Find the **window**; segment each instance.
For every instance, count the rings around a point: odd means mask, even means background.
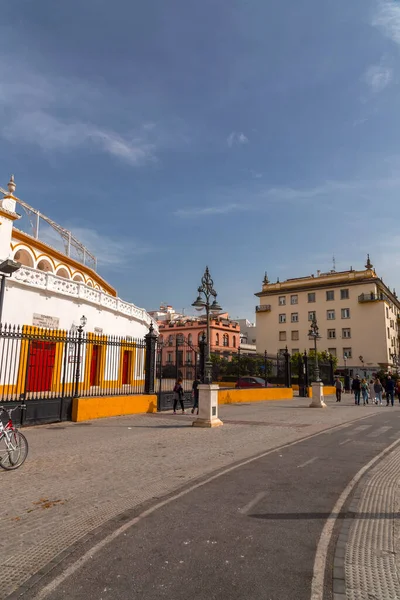
[[[387,334],[389,340],[390,338],[390,330],[388,326],[387,328]]]
[[[236,336],[233,336],[233,347],[236,348]]]
[[[284,296],[280,296],[279,299],[279,305],[282,306],[286,305],[286,297]]]
[[[313,321],[316,317],[316,311],[309,311],[308,314],[308,321]]]
[[[172,352],[168,352],[167,357],[167,361],[168,363],[172,363]]]
[[[291,322],[297,323],[299,319],[298,318],[298,313],[291,313]]]
[[[219,346],[219,333],[216,333],[215,340],[215,345],[218,346]]]
[[[348,308],[343,308],[345,309],[341,309],[341,315],[342,319],[345,319],[350,318],[350,309]]]
[[[278,354],[285,354],[286,352],[286,348],[282,348],[278,350]]]
[[[295,341],[295,340],[299,340],[299,331],[297,330],[295,330],[291,332],[291,339]]]
[[[326,300],[329,301],[333,301],[334,299],[334,292],[332,289],[331,291],[327,291],[326,294]]]
[[[188,334],[188,344],[191,345],[192,345],[193,341],[192,343],[192,334]]]
[[[386,317],[389,318],[389,311],[387,306],[386,309]]]
[[[328,348],[328,351],[331,356],[336,357],[337,355],[337,353],[336,348]]]
[[[286,323],[286,314],[280,314],[279,317],[279,323]]]
[[[224,347],[228,347],[229,345],[229,338],[228,334],[224,334],[223,337],[223,345]]]
[[[335,310],[327,310],[327,319],[330,320],[334,320],[335,318]]]
[[[308,293],[308,302],[311,303],[316,301],[316,297],[315,293]]]
[[[328,339],[336,339],[336,330],[334,329],[328,329],[327,334]]]
[[[292,351],[292,356],[293,354],[297,354],[299,353],[299,349],[297,348],[293,348]]]
[[[342,331],[342,338],[347,339],[351,338],[351,329],[349,328],[343,328]]]
[[[298,295],[291,295],[291,304],[294,305],[298,304]]]
[[[192,362],[192,354],[191,352],[187,352],[187,364],[191,364]]]
[[[168,341],[168,345],[171,346],[173,345],[173,335],[169,335]]]
[[[349,299],[349,289],[342,289],[340,292],[341,296],[341,300],[348,299]]]
[[[286,341],[286,331],[280,331],[279,334],[279,341]]]
[[[344,355],[347,359],[351,359],[352,357],[352,349],[350,348],[343,348],[343,357]]]

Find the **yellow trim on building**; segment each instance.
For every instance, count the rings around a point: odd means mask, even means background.
[[[77,422],[110,417],[157,412],[157,395],[143,395],[111,396],[80,398],[74,398],[72,408],[72,421]]]
[[[293,392],[292,388],[250,388],[246,389],[241,389],[219,390],[218,393],[218,404],[228,404],[246,402],[273,401],[284,400],[289,400],[293,399]]]

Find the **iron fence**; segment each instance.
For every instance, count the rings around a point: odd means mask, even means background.
[[[11,401],[47,399],[54,398],[136,394],[144,393],[145,359],[145,341],[127,338],[98,336],[85,332],[79,327],[71,331],[44,329],[27,326],[0,325],[0,402]]]

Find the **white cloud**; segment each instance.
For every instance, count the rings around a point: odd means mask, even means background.
[[[249,141],[248,139],[243,132],[238,132],[232,131],[234,132],[231,132],[227,139],[227,143],[230,148],[234,146],[235,145],[240,145],[248,143]]]
[[[2,64],[0,68],[0,107],[3,116],[0,126],[0,136],[11,142],[15,141],[38,146],[44,151],[67,150],[90,146],[99,152],[108,154],[133,166],[139,166],[156,159],[157,139],[158,132],[154,123],[148,122],[139,125],[132,131],[120,133],[106,125],[96,123],[92,116],[102,111],[96,109],[104,103],[104,92],[78,81],[71,81],[56,77],[52,82],[38,74],[27,72],[17,64],[13,69]],[[110,92],[110,102],[117,103]],[[162,143],[166,144],[165,138]]]
[[[184,218],[189,218],[206,216],[222,214],[225,214],[242,210],[246,208],[236,204],[224,204],[226,205],[203,207],[196,207],[185,209],[180,209],[175,212],[176,216]]]
[[[365,80],[367,84],[371,89],[375,93],[381,92],[389,85],[393,78],[393,71],[391,68],[381,65],[371,65],[367,70],[365,74]]]
[[[372,25],[377,27],[381,30],[383,34],[392,39],[395,43],[400,44],[400,3],[396,0],[380,0],[378,4],[378,9],[372,21]]]

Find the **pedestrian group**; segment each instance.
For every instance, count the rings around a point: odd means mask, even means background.
[[[363,405],[368,405],[369,403],[382,406],[384,392],[386,399],[386,406],[394,406],[394,401],[396,392],[400,403],[400,381],[398,381],[396,385],[392,377],[388,375],[384,387],[379,378],[373,379],[368,382],[365,378],[360,379],[359,375],[356,375],[351,384],[351,391],[354,395],[355,405],[360,405],[361,400],[362,398]],[[343,383],[337,375],[334,385],[336,392],[336,401],[341,403],[341,399],[343,390]]]

